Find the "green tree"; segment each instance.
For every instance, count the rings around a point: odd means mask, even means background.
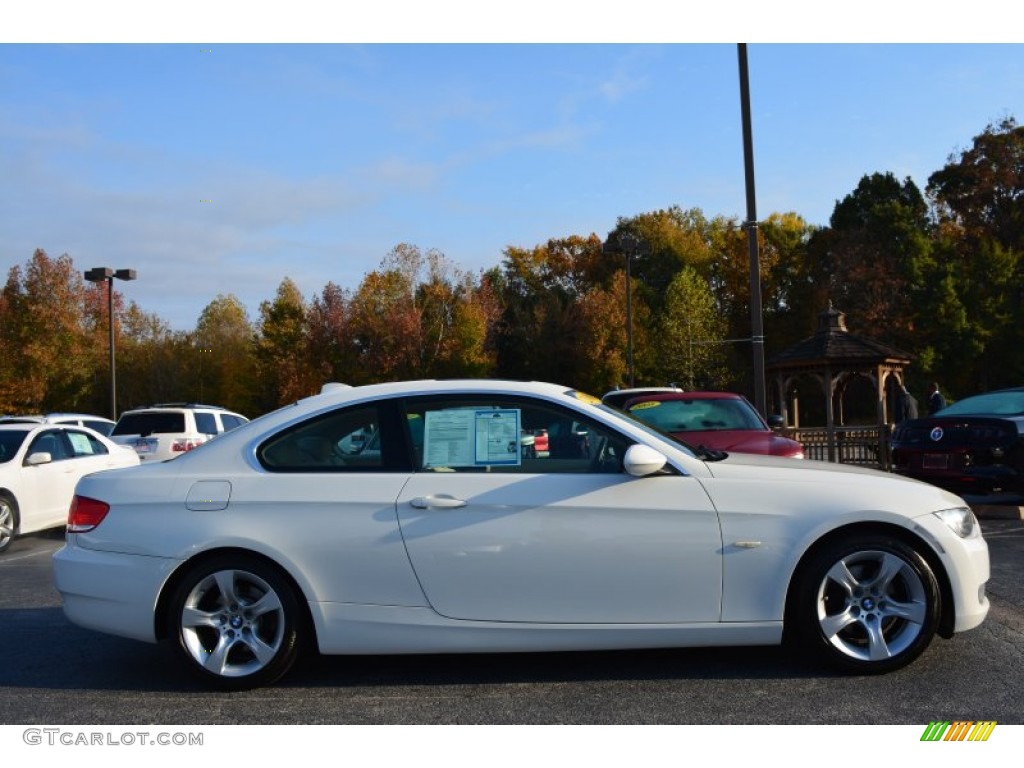
[[[203,309],[191,338],[192,346],[188,356],[195,362],[195,373],[187,399],[214,403],[247,415],[261,412],[254,373],[256,369],[253,351],[254,332],[245,307],[236,296],[220,294]]]
[[[688,389],[717,389],[723,387],[728,378],[727,371],[728,352],[725,335],[727,324],[707,283],[693,268],[684,267],[673,280],[666,293],[664,310],[659,321],[659,332],[656,337],[663,380],[676,382]]]
[[[829,298],[860,328],[872,329],[878,339],[911,353],[919,343],[916,311],[927,277],[932,271],[930,224],[927,205],[917,186],[908,178],[901,183],[890,173],[862,177],[855,191],[837,203],[830,220],[831,232],[826,256],[831,280]]]
[[[989,126],[974,139],[970,148],[950,156],[946,166],[930,176],[927,187],[939,224],[937,243],[937,277],[929,282],[929,300],[923,320],[928,325],[935,352],[935,366],[953,383],[952,395],[1018,384],[1024,377],[1024,360],[1019,353],[1024,344],[1024,129],[1011,117]]]

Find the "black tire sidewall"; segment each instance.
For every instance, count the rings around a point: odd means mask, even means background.
[[[9,494],[5,492],[0,494],[0,500],[5,502],[11,514],[11,532],[10,536],[4,539],[0,539],[0,553],[6,551],[11,545],[18,534],[19,522],[19,509],[16,500]]]

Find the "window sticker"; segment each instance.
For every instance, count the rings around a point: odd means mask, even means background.
[[[644,410],[661,406],[663,404],[659,401],[649,401],[645,402],[642,402],[635,405],[630,408],[630,411],[635,411]]]
[[[593,405],[599,405],[601,402],[599,398],[577,390],[569,390],[564,394],[566,394],[582,402]]]
[[[75,455],[91,455],[95,453],[92,445],[87,435],[75,432],[66,432],[69,438],[73,447]]]
[[[520,430],[521,417],[518,409],[479,410],[475,409],[453,409],[438,411],[428,411],[425,415],[424,438],[424,468],[459,467],[481,467],[503,465],[519,465],[521,461]]]

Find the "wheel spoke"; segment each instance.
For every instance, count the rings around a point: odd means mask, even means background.
[[[854,591],[859,585],[859,581],[849,569],[845,560],[840,560],[834,564],[827,574],[827,578],[843,588],[847,595],[852,595]]]
[[[887,598],[884,609],[881,611],[885,617],[890,617],[902,619],[917,625],[923,625],[927,613],[925,605],[919,602],[898,602]]]
[[[243,638],[243,641],[252,652],[259,662],[260,666],[264,666],[273,659],[278,650],[278,645],[269,645],[260,638],[254,635]]]
[[[237,639],[221,635],[215,648],[203,659],[199,659],[203,666],[215,673],[222,676],[229,666],[228,658],[231,650],[237,641]]]
[[[236,575],[235,571],[221,571],[214,574],[214,578],[220,593],[221,604],[227,606],[238,603],[235,588],[235,581]]]
[[[256,601],[247,607],[247,611],[251,611],[253,615],[258,617],[273,612],[279,612],[283,609],[281,603],[275,592],[267,592]]]
[[[825,636],[830,640],[838,635],[845,629],[851,625],[856,623],[858,619],[849,608],[838,614],[824,616],[820,621],[821,629]]]
[[[191,629],[206,627],[219,628],[219,623],[217,618],[218,614],[204,611],[194,607],[186,606],[182,612],[182,628]]]
[[[904,561],[900,558],[890,554],[885,554],[881,561],[878,574],[873,581],[873,585],[877,587],[882,592],[886,592],[891,586],[894,580],[899,575],[906,565]]]
[[[870,660],[875,661],[887,659],[891,656],[887,641],[879,621],[871,621],[873,622],[863,624],[868,636],[868,653]]]

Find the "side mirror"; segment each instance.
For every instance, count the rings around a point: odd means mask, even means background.
[[[48,452],[36,452],[29,455],[24,463],[29,466],[36,466],[51,463],[53,459],[51,454]]]
[[[640,444],[634,444],[628,448],[625,454],[623,464],[626,472],[633,477],[645,477],[653,474],[661,470],[667,462],[667,457],[651,447]]]
[[[782,416],[778,414],[774,414],[769,416],[767,421],[770,428],[775,429],[775,430],[784,428],[785,422]]]

